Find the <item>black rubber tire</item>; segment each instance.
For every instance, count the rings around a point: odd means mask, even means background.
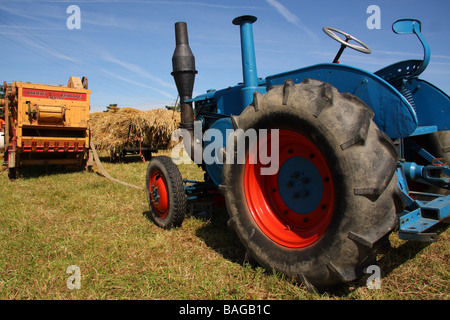
[[[146,179],[146,194],[150,210],[152,214],[151,216],[156,225],[164,229],[169,229],[181,226],[186,214],[186,200],[182,178],[181,174],[178,168],[171,158],[166,156],[156,156],[150,160],[147,168]],[[150,192],[150,178],[153,171],[158,170],[163,176],[165,181],[169,206],[168,211],[166,216],[162,217],[156,211],[152,203]]]
[[[144,150],[146,151],[143,151],[143,156],[145,160],[146,161],[150,161],[152,157],[152,152],[148,150]]]
[[[437,157],[440,157],[445,159],[447,164],[450,165],[450,131],[441,131],[433,134],[435,136],[437,148],[438,149],[437,153]]]
[[[247,255],[269,270],[274,270],[304,283],[311,289],[321,290],[340,283],[353,281],[363,275],[364,268],[374,263],[378,249],[388,241],[388,236],[397,224],[397,212],[401,212],[404,206],[395,173],[396,163],[398,156],[396,148],[388,137],[380,131],[372,120],[374,113],[364,102],[347,93],[341,94],[329,84],[306,78],[301,84],[295,84],[290,80],[279,86],[275,86],[263,95],[255,93],[253,102],[237,117],[232,117],[235,129],[241,129],[286,128],[300,133],[312,141],[325,157],[333,177],[335,196],[335,205],[332,217],[324,234],[312,244],[301,248],[287,248],[275,242],[260,229],[252,216],[247,202],[244,185],[245,164],[224,163],[223,184],[220,188],[225,197],[228,211],[230,216],[229,224],[236,232],[247,251]],[[226,153],[238,151],[227,148]],[[246,145],[247,157],[249,149]]]
[[[17,168],[15,167],[13,168],[8,168],[8,178],[11,180],[16,180],[17,178]]]

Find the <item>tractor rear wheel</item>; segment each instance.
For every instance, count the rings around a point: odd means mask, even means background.
[[[162,228],[167,229],[175,227],[180,227],[184,219],[186,211],[186,202],[184,188],[182,178],[178,168],[168,156],[158,156],[152,158],[148,165],[146,176],[146,193],[149,206],[155,224]]]
[[[226,153],[237,153],[240,139],[245,139],[247,130],[254,129],[258,132],[269,132],[266,136],[258,135],[258,139],[265,139],[267,147],[258,144],[245,146],[245,163],[224,163],[222,190],[230,217],[229,225],[233,227],[246,249],[249,256],[267,269],[282,273],[304,283],[309,287],[319,290],[339,283],[352,281],[363,275],[364,268],[374,263],[379,247],[384,244],[397,222],[396,212],[402,210],[403,204],[395,173],[397,152],[389,138],[379,130],[373,121],[373,111],[359,99],[347,93],[341,94],[329,84],[314,80],[306,79],[300,85],[288,80],[282,85],[273,87],[264,95],[256,93],[252,104],[247,107],[240,116],[232,118],[236,130],[236,144],[227,143]],[[261,170],[269,166],[260,161],[262,149],[271,149],[279,153],[278,170],[273,175],[263,175]],[[267,146],[277,142],[276,134],[279,142],[278,148],[273,149]]]

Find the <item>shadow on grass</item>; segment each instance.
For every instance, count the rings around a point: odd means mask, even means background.
[[[236,233],[227,226],[228,216],[225,206],[215,209],[213,214],[208,218],[210,223],[204,225],[196,231],[196,235],[203,240],[205,244],[213,250],[222,255],[226,259],[234,263],[237,263],[243,265],[249,262],[246,256],[246,251],[239,239]],[[201,220],[205,218],[197,218]]]
[[[394,248],[389,248],[385,255],[378,260],[378,264],[383,272],[383,276],[387,276],[394,270],[401,265],[410,260],[415,258],[415,256],[430,245],[433,244],[426,242],[410,241],[406,241],[398,247]],[[436,233],[439,239],[439,235],[446,231],[449,225],[445,223],[441,223],[426,231],[432,233]]]
[[[80,172],[84,172],[86,170],[83,168],[67,168],[62,165],[47,165],[49,166],[42,165],[37,166],[28,166],[22,167],[17,169],[17,179],[31,179],[38,178],[44,176],[63,175],[67,174]]]
[[[142,211],[142,215],[151,223],[154,224],[154,219],[153,221],[152,213],[149,211],[144,211],[143,213]]]
[[[243,265],[247,264],[254,269],[258,266],[257,262],[248,259],[245,249],[235,232],[231,230],[227,227],[227,223],[228,215],[225,208],[215,212],[210,219],[210,223],[197,230],[197,236],[201,238],[210,248],[219,253],[226,259],[232,262]],[[399,246],[394,248],[388,245],[380,252],[381,257],[377,260],[377,264],[380,268],[382,278],[388,276],[396,269],[410,260],[413,260],[422,251],[430,245],[430,243],[417,242],[413,241],[406,241]],[[352,293],[356,288],[365,287],[368,277],[372,274],[363,274],[358,280],[349,283],[337,285],[318,292],[341,297],[345,297]],[[435,228],[428,231],[431,232],[436,232],[438,235],[445,231],[448,226],[447,224],[441,224]],[[294,281],[289,281],[295,285],[303,285]],[[271,271],[266,271],[267,274],[272,275]]]
[[[144,162],[139,154],[131,154],[133,155],[129,155],[123,156],[119,158],[114,158],[114,159],[108,156],[99,156],[99,160],[103,163],[123,163],[125,164],[139,162]],[[148,162],[149,160],[150,159],[145,159],[145,162]]]
[[[254,261],[248,259],[245,248],[240,241],[236,233],[227,226],[228,214],[225,207],[218,208],[220,209],[215,209],[213,215],[206,217],[195,217],[198,219],[208,219],[209,223],[205,224],[196,231],[196,236],[202,239],[207,246],[224,257],[223,258],[235,263],[255,269],[260,266]],[[413,260],[422,251],[430,245],[430,243],[417,242],[411,241],[406,241],[397,247],[392,247],[388,245],[380,251],[380,258],[375,262],[380,268],[382,278],[389,276],[396,269],[410,260]],[[357,288],[366,287],[368,277],[373,274],[363,274],[358,280],[351,282],[334,286],[317,292],[320,294],[326,294],[342,298],[349,297]],[[435,232],[439,235],[447,229],[448,224],[442,224],[428,231]],[[142,213],[149,221],[154,222],[150,211]],[[302,286],[303,284],[287,279],[285,279],[294,285]],[[272,275],[272,271],[266,271],[266,274]],[[284,277],[280,274],[280,279]],[[311,287],[307,289],[311,292]]]
[[[61,175],[86,171],[84,167],[75,166],[71,167],[62,165],[35,165],[33,166],[24,166],[16,169],[17,179],[31,179],[40,177],[44,176]],[[102,163],[122,163],[126,164],[131,163],[143,162],[142,158],[138,155],[128,155],[123,157],[118,161],[111,160],[111,158],[107,156],[98,157]],[[7,171],[6,167],[5,169],[0,172]],[[150,160],[146,160],[147,163]]]
[[[433,243],[426,242],[410,241],[406,241],[397,247],[387,246],[379,252],[381,257],[376,261],[376,265],[380,268],[381,274],[381,281],[388,276],[394,271],[409,261],[412,260],[425,249]],[[338,296],[346,296],[352,292],[355,288],[367,286],[367,280],[372,274],[372,273],[364,275],[356,281],[340,285],[326,291],[329,293]],[[426,232],[436,233],[438,236],[447,230],[449,224],[441,223],[430,229]]]
[[[234,232],[227,227],[227,223],[228,215],[224,207],[217,210],[217,208],[212,215],[208,217],[194,216],[190,216],[196,219],[205,220],[209,220],[209,222],[196,230],[196,236],[203,240],[208,247],[222,255],[226,260],[243,265],[247,262],[245,249]],[[146,211],[141,214],[153,225],[154,221],[151,211]]]

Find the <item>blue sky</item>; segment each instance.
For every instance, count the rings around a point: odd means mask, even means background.
[[[194,95],[203,93],[212,88],[221,89],[242,81],[239,28],[231,23],[234,17],[246,14],[258,16],[258,21],[253,24],[258,76],[262,77],[323,62],[331,62],[340,45],[322,32],[322,26],[331,26],[346,31],[368,44],[373,54],[367,55],[347,49],[339,61],[373,72],[396,61],[422,58],[422,48],[416,36],[394,34],[390,27],[396,19],[413,18],[422,20],[422,32],[431,47],[431,59],[428,69],[420,76],[450,94],[450,38],[447,22],[450,9],[450,1],[444,0],[339,0],[304,1],[300,0],[223,0],[159,1],[30,1],[0,0],[0,82],[23,81],[50,84],[66,84],[70,76],[88,76],[91,93],[91,112],[103,111],[111,103],[117,103],[119,107],[131,107],[144,110],[175,104],[177,93],[171,74],[171,59],[174,48],[174,22],[187,21],[191,48],[196,58],[197,73]],[[66,23],[71,14],[66,12],[70,4],[80,7],[81,28],[70,30]],[[368,29],[367,21],[371,15],[366,12],[370,4],[380,7],[381,29]]]

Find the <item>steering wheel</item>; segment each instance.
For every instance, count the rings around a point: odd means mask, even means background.
[[[350,47],[350,48],[355,50],[366,54],[370,54],[372,52],[371,51],[370,47],[358,39],[347,33],[332,27],[323,27],[322,30],[329,36],[336,41],[337,41],[342,44],[341,48],[333,62],[337,62],[345,47]],[[345,36],[345,40],[339,37],[339,36],[335,34],[338,33]],[[349,43],[350,40],[357,42],[359,45]]]

